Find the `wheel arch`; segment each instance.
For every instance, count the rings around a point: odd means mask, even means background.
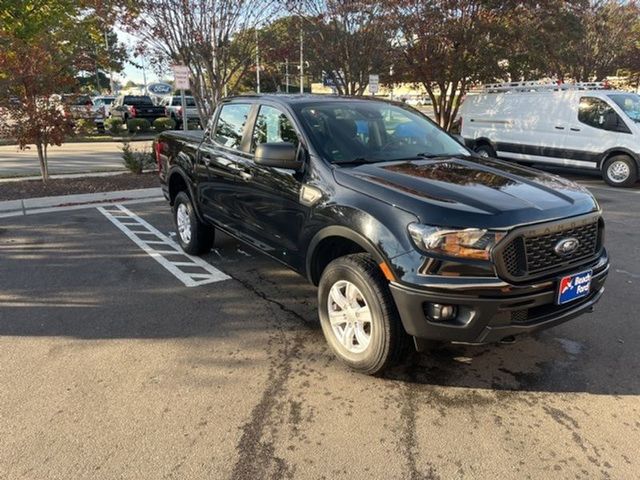
[[[328,264],[333,260],[342,256],[354,253],[367,253],[371,255],[375,261],[379,264],[386,262],[385,256],[376,246],[363,235],[350,228],[342,226],[328,226],[315,234],[311,241],[307,250],[306,261],[306,274],[308,278],[314,285],[318,285],[322,273]]]
[[[602,170],[605,162],[612,157],[618,155],[624,155],[632,158],[635,162],[639,172],[640,170],[640,154],[636,153],[625,147],[613,147],[603,153],[598,163],[598,169]]]
[[[202,216],[195,189],[191,180],[184,170],[179,165],[173,165],[169,170],[167,174],[167,183],[170,205],[173,206],[177,195],[180,191],[186,191],[191,200],[197,216],[201,222],[205,223],[204,217]]]
[[[497,150],[496,147],[496,143],[487,137],[482,136],[472,139],[470,139],[471,144],[472,142],[472,147],[474,147],[482,145],[487,145],[491,147],[495,150]]]

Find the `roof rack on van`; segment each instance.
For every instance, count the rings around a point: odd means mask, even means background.
[[[518,82],[500,83],[486,84],[481,87],[481,92],[486,93],[517,92],[524,92],[547,91],[551,90],[555,91],[574,90],[599,90],[608,89],[609,85],[605,82],[587,82],[565,83],[537,81],[529,81],[525,82]]]

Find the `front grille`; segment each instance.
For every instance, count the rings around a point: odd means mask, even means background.
[[[599,220],[565,229],[560,228],[552,233],[534,234],[523,234],[511,239],[500,251],[502,267],[509,277],[516,280],[520,280],[532,276],[538,276],[552,270],[563,267],[569,267],[591,258],[599,251],[601,242],[601,229]],[[580,242],[577,249],[569,255],[561,256],[555,252],[554,248],[561,240],[568,238],[575,238]]]
[[[531,274],[540,272],[553,267],[560,261],[574,261],[592,256],[596,253],[598,238],[598,224],[595,222],[591,224],[546,235],[524,239],[527,264],[527,272]],[[561,239],[569,237],[575,238],[580,242],[577,250],[570,255],[565,257],[561,257],[555,253],[554,248]]]

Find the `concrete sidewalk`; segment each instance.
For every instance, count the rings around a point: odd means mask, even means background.
[[[0,218],[28,215],[39,213],[44,213],[64,209],[77,209],[89,207],[94,207],[114,202],[123,203],[131,201],[154,201],[164,199],[161,188],[149,188],[143,189],[127,190],[86,194],[77,194],[60,196],[44,197],[6,201],[0,202]]]
[[[49,173],[53,175],[58,174],[67,174],[93,172],[120,171],[124,168],[122,157],[122,142],[97,142],[93,143],[68,143],[58,147],[49,147],[48,156]],[[20,151],[16,145],[11,146],[0,146],[0,177],[23,177],[40,175],[38,156],[35,147]],[[132,148],[136,150],[151,148],[151,141],[137,141],[132,143]]]

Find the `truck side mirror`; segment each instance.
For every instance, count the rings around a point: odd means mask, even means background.
[[[287,142],[279,142],[277,143],[262,143],[257,146],[254,159],[255,163],[260,165],[286,169],[299,170],[303,164],[297,160],[297,148],[293,143]]]

